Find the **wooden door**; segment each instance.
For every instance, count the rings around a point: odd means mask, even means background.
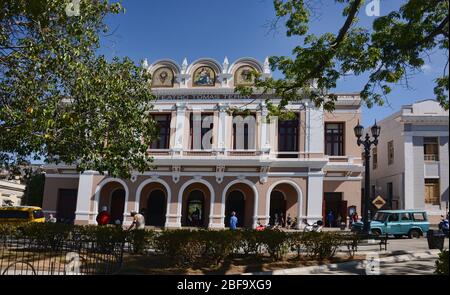
[[[425,203],[435,205],[439,205],[440,203],[439,184],[438,182],[428,182],[430,183],[425,183]]]

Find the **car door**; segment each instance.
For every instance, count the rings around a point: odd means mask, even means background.
[[[411,214],[406,212],[399,214],[399,221],[401,225],[400,227],[400,231],[402,231],[398,234],[404,234],[404,235],[408,234],[410,229],[411,229],[413,224],[413,220]]]
[[[387,219],[387,223],[386,232],[387,234],[394,235],[401,234],[401,224],[399,220],[399,214],[397,213],[390,213]]]

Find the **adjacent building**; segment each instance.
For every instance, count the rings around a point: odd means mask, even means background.
[[[246,98],[234,92],[237,85],[253,85],[251,71],[257,71],[264,77],[271,76],[268,61],[262,63],[252,58],[241,58],[230,64],[226,58],[222,64],[211,58],[203,58],[188,64],[186,60],[180,65],[171,60],[161,60],[147,66],[152,75],[152,89],[157,98],[152,115],[159,125],[159,139],[152,143],[148,152],[154,159],[154,168],[144,173],[134,173],[131,179],[116,179],[91,170],[80,174],[70,165],[45,166],[46,176],[43,207],[46,212],[55,214],[59,219],[72,220],[79,224],[94,224],[97,213],[105,205],[114,219],[129,225],[131,211],[143,211],[148,225],[176,228],[188,226],[224,228],[232,211],[236,211],[240,226],[252,228],[259,223],[266,224],[272,223],[281,216],[314,222],[321,219],[330,211],[338,218],[345,220],[350,209],[360,213],[361,174],[362,170],[361,154],[353,134],[353,128],[360,119],[360,97],[356,93],[338,94],[335,112],[328,113],[306,100],[288,105],[294,116],[280,120],[273,118],[267,119],[266,94],[258,93]],[[270,97],[274,103],[278,103],[277,97]]]
[[[16,180],[12,180],[0,179],[0,206],[17,206],[21,205],[25,189],[25,185],[21,184],[20,181]]]
[[[436,100],[426,100],[403,106],[399,111],[378,122],[381,128],[378,147],[373,148],[371,156],[371,197],[381,196],[386,202],[383,208],[404,209],[426,209],[432,222],[436,223],[440,217],[448,212],[449,192],[449,152],[448,148],[449,140],[449,112],[443,110]]]

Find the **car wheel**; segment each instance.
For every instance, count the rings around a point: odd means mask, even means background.
[[[414,229],[410,230],[410,231],[408,235],[410,239],[415,239],[420,238],[421,234],[419,230]]]
[[[380,236],[381,235],[381,231],[378,229],[372,229],[371,231],[372,235],[376,236]]]
[[[394,235],[395,238],[398,239],[402,238],[404,236],[402,235]]]

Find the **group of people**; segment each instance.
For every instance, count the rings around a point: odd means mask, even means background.
[[[297,218],[292,218],[290,214],[288,212],[286,219],[284,217],[283,213],[279,214],[275,213],[273,218],[270,223],[270,228],[277,229],[282,228],[289,229],[296,228],[297,226]],[[229,222],[229,228],[234,231],[237,227],[238,223],[238,218],[235,211],[234,210],[231,214]],[[260,231],[266,229],[264,228],[268,228],[260,221],[258,221],[256,228],[256,230]]]
[[[290,214],[291,213],[288,213],[286,218],[285,218],[283,213],[277,214],[279,213],[275,213],[273,217],[272,219],[271,217],[270,225],[274,228],[285,228],[287,229],[296,228],[297,224],[297,218],[292,218]]]
[[[343,220],[340,214],[339,216],[339,213],[336,219],[334,213],[331,209],[326,216],[326,220],[325,218],[326,223],[326,227],[340,227],[343,222],[347,223],[347,220]],[[349,217],[349,228],[351,228],[352,224],[358,221],[359,219],[359,217],[356,211],[354,211]]]
[[[131,215],[133,217],[133,221],[129,228],[126,230],[130,230],[134,228],[139,230],[141,229],[145,229],[145,218],[142,211],[142,213],[135,212],[137,211],[133,211],[132,210]],[[97,215],[96,220],[99,226],[104,226],[110,223],[111,219],[111,215],[108,211],[106,206],[104,206],[101,212]],[[114,222],[116,226],[120,226],[123,224],[122,223],[119,219]]]

